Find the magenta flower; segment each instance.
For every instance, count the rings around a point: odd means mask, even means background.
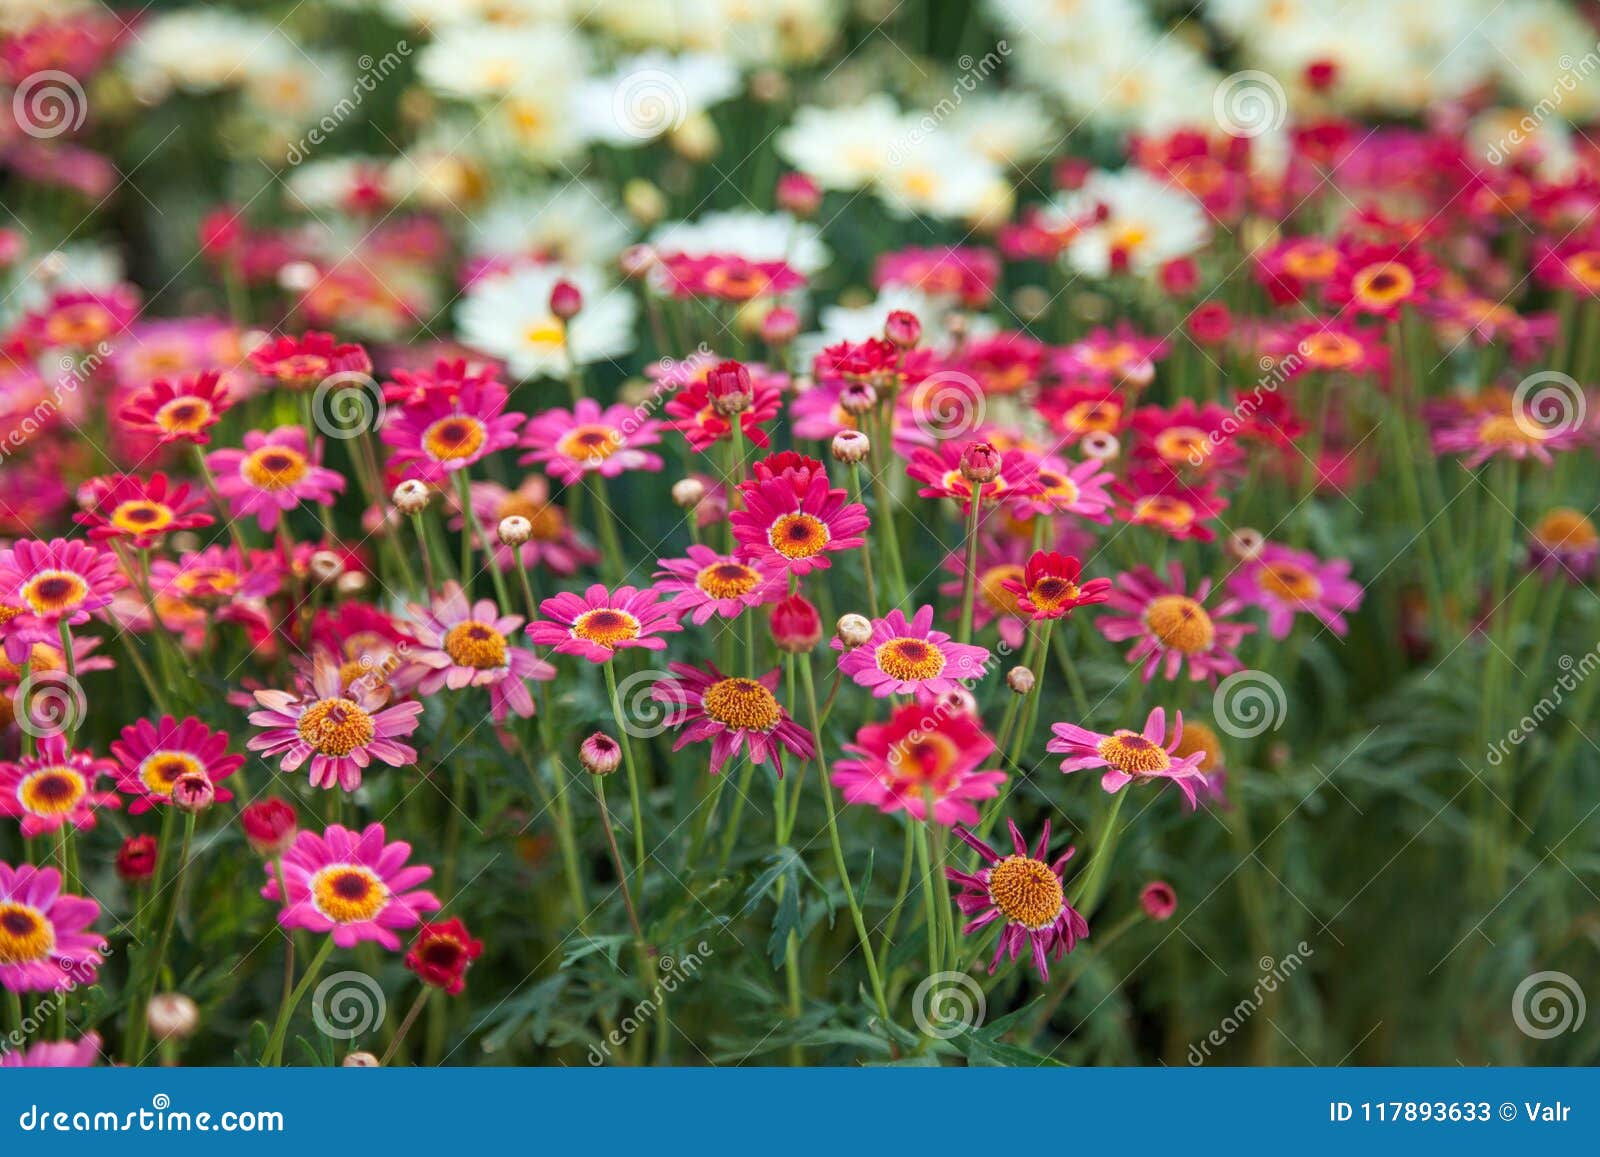
[[[667,646],[660,634],[682,630],[672,606],[659,603],[660,593],[651,588],[639,589],[626,585],[611,593],[601,584],[593,584],[581,595],[567,591],[542,601],[539,609],[544,618],[529,624],[525,631],[533,643],[554,646],[557,653],[577,655],[595,662],[608,662],[618,649],[637,647],[661,651]]]
[[[102,1040],[98,1033],[90,1031],[75,1042],[38,1041],[24,1050],[13,1048],[0,1053],[0,1068],[41,1067],[91,1067],[97,1064],[101,1055]]]
[[[22,835],[28,838],[55,832],[67,825],[77,830],[94,828],[98,807],[119,808],[121,800],[112,792],[95,790],[97,781],[114,770],[111,761],[70,749],[64,735],[50,735],[39,740],[36,754],[0,764],[0,815],[19,818]]]
[[[403,470],[403,477],[438,482],[448,474],[466,468],[490,454],[515,444],[524,414],[503,412],[508,396],[504,387],[494,382],[468,382],[457,392],[429,391],[385,424],[380,437],[385,444],[395,448],[388,462],[390,468]]]
[[[85,510],[73,516],[74,521],[89,528],[89,536],[94,539],[126,539],[137,549],[148,549],[160,543],[167,534],[184,529],[196,529],[213,524],[214,518],[201,510],[205,503],[200,495],[191,495],[188,485],[180,484],[170,487],[165,474],[157,473],[145,480],[131,475],[114,475],[92,480],[85,489]]]
[[[1169,568],[1169,583],[1163,583],[1147,566],[1119,575],[1104,612],[1096,621],[1103,635],[1113,642],[1138,639],[1127,655],[1128,662],[1143,665],[1143,680],[1149,682],[1159,669],[1167,680],[1176,679],[1186,663],[1192,680],[1211,679],[1242,669],[1234,650],[1245,635],[1255,630],[1254,625],[1226,620],[1243,606],[1237,599],[1226,599],[1209,611],[1203,604],[1213,588],[1209,578],[1202,581],[1191,596],[1185,593],[1183,565],[1174,561]]]
[[[1313,553],[1268,543],[1257,558],[1245,562],[1229,581],[1229,592],[1243,604],[1260,606],[1266,612],[1268,630],[1274,639],[1282,639],[1290,633],[1296,613],[1310,613],[1337,635],[1344,635],[1348,629],[1344,613],[1358,609],[1364,595],[1361,585],[1349,579],[1350,563],[1345,560],[1320,561]]]
[[[170,803],[174,783],[182,776],[200,774],[215,788],[215,802],[224,803],[234,798],[231,792],[217,785],[244,764],[245,756],[228,753],[228,733],[209,729],[198,719],[191,717],[178,721],[168,714],[157,721],[140,720],[122,729],[121,738],[109,747],[117,762],[118,789],[133,797],[128,813],[135,816],[159,805]]]
[[[12,992],[38,992],[69,989],[94,982],[108,944],[104,938],[87,930],[100,913],[100,905],[91,899],[60,893],[61,875],[55,868],[38,868],[28,863],[14,867],[0,862],[0,985]]]
[[[1046,861],[1051,829],[1048,820],[1032,854],[1014,822],[1007,820],[1015,853],[1005,856],[959,825],[952,831],[981,855],[985,865],[972,874],[946,867],[947,878],[965,889],[954,901],[960,912],[973,918],[962,929],[968,935],[998,920],[1005,920],[989,970],[992,975],[1003,957],[1016,960],[1026,947],[1042,980],[1048,980],[1048,962],[1072,951],[1078,940],[1089,936],[1087,921],[1066,901],[1062,870],[1076,849],[1070,847],[1053,862]]]
[[[249,431],[244,435],[244,449],[221,449],[206,456],[207,467],[215,474],[218,493],[229,502],[231,515],[237,519],[255,515],[262,531],[270,531],[277,525],[280,515],[307,501],[329,506],[347,484],[341,475],[320,465],[320,452],[308,452],[305,430],[297,426],[281,426],[269,432]]]
[[[668,725],[681,730],[673,750],[694,742],[712,740],[710,772],[718,775],[727,761],[746,749],[753,764],[764,764],[770,754],[781,778],[783,748],[804,760],[816,752],[812,734],[792,721],[773,695],[781,673],[776,668],[757,679],[725,676],[709,662],[704,670],[687,664],[673,662],[668,667],[676,678],[658,680],[652,690],[652,698],[671,705]]]
[[[702,625],[714,616],[733,619],[746,609],[778,601],[786,595],[787,587],[783,576],[697,544],[689,546],[687,558],[660,560],[661,569],[656,572],[657,591],[670,598],[671,605],[677,615],[690,617],[695,625]]]
[[[386,844],[383,824],[374,822],[358,833],[339,825],[331,825],[322,836],[302,830],[281,860],[286,897],[280,891],[274,863],[263,864],[268,881],[260,893],[266,900],[284,903],[277,920],[285,928],[304,928],[316,933],[331,932],[335,944],[346,949],[369,939],[390,950],[399,950],[401,942],[394,932],[418,926],[424,914],[442,907],[435,895],[418,887],[434,875],[431,866],[407,864],[412,846],[402,840]]]
[[[994,744],[971,713],[935,709],[923,704],[908,704],[897,709],[886,724],[865,724],[844,750],[861,758],[835,762],[831,779],[847,803],[871,805],[888,814],[903,810],[915,820],[926,821],[930,797],[933,805],[932,821],[944,825],[978,823],[979,814],[973,802],[995,797],[1007,774],[1001,770],[977,770],[994,750]]]
[[[831,566],[827,553],[861,547],[865,541],[862,535],[871,522],[863,505],[847,502],[847,491],[830,488],[825,473],[814,474],[804,492],[798,495],[790,481],[783,477],[745,483],[742,489],[746,508],[730,512],[729,518],[743,559],[798,577]]]
[[[432,695],[444,686],[453,691],[472,686],[488,687],[493,721],[502,722],[510,710],[525,718],[533,715],[535,708],[526,680],[554,680],[556,669],[523,647],[510,646],[507,638],[523,624],[522,616],[501,614],[493,600],[483,599],[471,605],[457,582],[447,582],[430,607],[410,606],[417,645],[408,656],[412,662],[398,672],[394,680],[398,689]]]
[[[630,470],[660,471],[664,463],[659,456],[639,448],[660,443],[660,422],[639,417],[633,408],[619,403],[603,410],[595,400],[582,398],[571,411],[558,408],[531,417],[524,430],[521,444],[531,451],[519,460],[523,465],[540,463],[551,476],[570,485],[579,482],[588,473],[595,472],[609,478]]]
[[[1135,780],[1169,779],[1184,793],[1192,809],[1197,806],[1197,792],[1205,786],[1205,777],[1199,766],[1206,756],[1202,749],[1185,756],[1175,756],[1182,736],[1182,715],[1176,712],[1171,737],[1167,739],[1164,708],[1157,707],[1150,712],[1142,734],[1123,728],[1106,735],[1064,722],[1052,724],[1053,737],[1047,745],[1047,751],[1068,756],[1061,763],[1064,774],[1095,767],[1106,767],[1101,781],[1103,790],[1113,794]]]
[[[320,656],[313,668],[310,683],[297,695],[278,690],[257,690],[253,697],[263,709],[250,714],[250,722],[265,730],[248,741],[247,747],[268,757],[281,756],[281,769],[291,773],[310,761],[310,784],[331,790],[336,784],[351,793],[360,785],[363,771],[374,759],[393,767],[403,767],[416,761],[416,749],[397,740],[414,732],[424,705],[414,701],[383,707],[389,693],[380,680],[363,676],[344,686],[338,666]]]
[[[1101,523],[1109,523],[1114,500],[1106,488],[1115,476],[1094,459],[1073,465],[1062,459],[1048,456],[1038,460],[1036,476],[1037,489],[1019,487],[1012,492],[1014,511],[1020,516],[1070,514]]]
[[[34,642],[55,642],[59,621],[78,626],[112,601],[112,595],[127,582],[114,555],[88,544],[59,538],[48,541],[23,540],[0,552],[0,605],[18,611],[5,625],[7,657],[14,663],[24,663]]]
[[[515,491],[495,482],[473,482],[470,487],[471,506],[489,541],[485,543],[474,533],[475,546],[491,554],[495,566],[501,570],[511,570],[517,557],[511,548],[499,541],[496,530],[505,518],[515,516],[528,518],[532,536],[518,548],[522,564],[531,570],[543,567],[557,575],[571,575],[581,567],[599,561],[600,555],[570,524],[562,507],[551,501],[548,481],[541,475],[531,473]],[[450,520],[451,529],[464,530],[464,520],[460,513]]]
[[[891,610],[884,618],[875,620],[867,643],[843,652],[838,669],[861,686],[871,689],[875,697],[922,692],[932,696],[958,689],[963,683],[980,678],[991,656],[985,648],[954,642],[948,634],[932,629],[934,611],[931,605],[923,605],[909,621],[899,609]],[[845,650],[842,641],[836,636],[830,645],[836,650]]]

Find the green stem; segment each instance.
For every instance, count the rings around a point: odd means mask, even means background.
[[[281,1066],[283,1049],[288,1027],[293,1014],[309,987],[313,984],[335,947],[333,939],[330,935],[324,937],[323,943],[309,965],[305,974],[282,1005],[269,1042],[260,1062],[262,1066]]]
[[[602,663],[614,720],[623,752],[633,816],[633,830],[635,861],[635,870],[642,876],[647,861],[644,828],[644,812],[642,808],[639,776],[618,692],[613,660]]]

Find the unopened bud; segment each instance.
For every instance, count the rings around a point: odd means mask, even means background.
[[[398,484],[392,494],[393,505],[403,515],[410,516],[418,514],[425,510],[431,501],[433,490],[422,481],[415,479],[409,479]]]
[[[569,321],[581,311],[583,304],[583,296],[578,287],[570,281],[563,279],[556,282],[551,291],[549,301],[550,313],[563,322]]]
[[[1173,915],[1177,906],[1177,899],[1175,891],[1169,883],[1157,880],[1149,883],[1141,890],[1139,897],[1141,906],[1148,917],[1156,921],[1165,921]]]
[[[888,314],[885,326],[885,337],[891,342],[902,349],[909,349],[917,345],[922,333],[922,324],[915,314],[904,310],[895,310]]]
[[[839,618],[836,625],[836,634],[847,650],[868,643],[872,633],[872,624],[865,616],[854,613],[848,613]]]
[[[1248,527],[1242,527],[1235,530],[1228,538],[1225,545],[1227,553],[1235,559],[1241,562],[1253,561],[1259,558],[1266,544],[1265,536],[1259,531]]]
[[[671,487],[671,495],[675,504],[686,510],[691,510],[698,506],[705,496],[705,486],[698,478],[682,478]]]
[[[1093,431],[1084,435],[1079,443],[1079,447],[1087,458],[1103,462],[1114,461],[1120,454],[1120,442],[1114,435],[1103,431]]]
[[[736,361],[723,361],[707,371],[705,381],[712,408],[723,417],[735,416],[749,409],[754,400],[754,391],[748,368]]]
[[[209,776],[199,770],[181,775],[173,782],[170,793],[170,799],[173,806],[185,813],[198,814],[208,809],[215,801],[215,790]]]
[[[192,1036],[198,1027],[199,1015],[198,1007],[190,997],[177,993],[159,993],[152,996],[147,1005],[146,1016],[149,1032],[156,1041],[180,1041]]]
[[[1028,694],[1034,689],[1036,681],[1033,671],[1025,666],[1019,665],[1012,668],[1007,672],[1006,679],[1008,687],[1019,696]]]
[[[867,458],[871,448],[870,439],[858,430],[840,430],[833,438],[831,444],[831,452],[834,459],[842,463],[851,464],[859,463]]]
[[[508,547],[517,547],[529,541],[532,536],[533,528],[530,519],[520,515],[511,515],[501,520],[497,528],[497,535],[500,543]]]
[[[877,392],[871,385],[863,382],[854,382],[846,385],[841,392],[839,402],[842,409],[853,416],[859,416],[869,412],[876,407],[878,400]]]
[[[965,480],[974,485],[983,485],[995,481],[1000,475],[1002,463],[1001,454],[988,442],[974,441],[967,444],[960,457],[960,471]]]
[[[370,1052],[364,1051],[357,1051],[347,1055],[341,1063],[342,1067],[380,1067],[380,1062],[377,1056]]]
[[[597,775],[608,775],[616,771],[621,761],[621,749],[617,741],[603,732],[596,732],[582,742],[579,751],[579,762],[589,773]]]
[[[343,563],[338,555],[329,550],[318,550],[312,554],[309,564],[309,572],[317,582],[328,582],[337,578],[343,571]]]

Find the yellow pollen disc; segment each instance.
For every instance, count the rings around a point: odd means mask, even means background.
[[[1356,297],[1371,304],[1388,305],[1409,298],[1415,289],[1415,278],[1406,266],[1393,262],[1381,262],[1361,269],[1353,278],[1352,287]]]
[[[1074,431],[1111,433],[1115,431],[1120,422],[1121,414],[1120,407],[1103,402],[1082,402],[1076,404],[1067,411],[1062,420],[1063,428]]]
[[[625,444],[625,439],[619,430],[612,426],[595,424],[580,426],[564,435],[557,444],[557,451],[574,462],[598,463],[608,458]]]
[[[1163,595],[1153,599],[1144,612],[1144,618],[1147,625],[1164,645],[1188,654],[1202,653],[1210,649],[1215,641],[1215,627],[1209,615],[1195,600],[1180,595]]]
[[[487,434],[484,425],[476,419],[462,415],[452,415],[432,423],[423,434],[422,445],[435,460],[448,461],[472,457],[481,449],[486,440]]]
[[[1081,591],[1078,585],[1058,576],[1047,576],[1038,580],[1028,592],[1030,601],[1036,606],[1044,610],[1055,610],[1063,604],[1076,599]]]
[[[1195,511],[1192,505],[1182,500],[1164,496],[1153,496],[1138,500],[1133,516],[1136,521],[1151,522],[1175,529],[1180,529],[1188,526],[1194,521]]]
[[[1283,265],[1286,272],[1298,279],[1312,281],[1325,279],[1333,274],[1337,266],[1338,254],[1334,247],[1314,246],[1297,246],[1286,251],[1283,256]]]
[[[1527,421],[1520,422],[1514,417],[1496,414],[1485,418],[1476,431],[1478,441],[1486,445],[1500,446],[1537,444],[1545,440],[1546,434],[1537,426]]]
[[[468,620],[451,627],[444,638],[443,647],[453,662],[460,666],[487,669],[505,667],[507,660],[507,644],[505,636],[488,624],[478,620]]]
[[[203,589],[209,593],[226,594],[236,590],[241,583],[241,577],[238,572],[225,568],[194,568],[178,574],[173,582],[185,595],[192,595]]]
[[[299,718],[297,729],[299,736],[320,754],[337,757],[347,756],[354,750],[371,742],[375,735],[375,725],[371,716],[353,701],[343,698],[321,699],[308,707]]]
[[[784,514],[773,523],[768,532],[769,544],[786,558],[794,559],[810,558],[823,551],[830,540],[830,532],[826,524],[814,516],[803,513]]]
[[[1600,251],[1584,250],[1568,259],[1566,266],[1568,273],[1578,282],[1588,288],[1600,288]]]
[[[925,640],[906,637],[895,637],[881,644],[875,649],[875,661],[881,671],[901,681],[923,681],[937,677],[944,669],[947,661],[940,649]]]
[[[118,505],[110,516],[110,522],[115,526],[131,534],[142,534],[158,532],[169,526],[173,519],[173,510],[164,504],[141,500],[131,500]]]
[[[1171,765],[1171,758],[1164,748],[1139,733],[1120,728],[1111,735],[1101,740],[1097,746],[1097,754],[1116,770],[1129,775],[1141,775],[1167,770]]]
[[[1342,368],[1356,364],[1361,357],[1362,349],[1361,343],[1348,335],[1324,332],[1306,337],[1300,345],[1300,349],[1311,363],[1320,368]]]
[[[53,927],[36,908],[14,902],[0,903],[0,965],[32,963],[46,959],[56,944]]]
[[[770,283],[770,278],[757,269],[732,269],[717,267],[707,272],[705,280],[708,287],[715,293],[733,300],[746,301],[758,296]]]
[[[44,614],[69,610],[83,601],[89,593],[88,585],[79,574],[62,570],[46,570],[37,574],[20,589],[22,597],[35,613]]]
[[[978,580],[978,590],[985,603],[994,610],[1011,615],[1021,615],[1018,605],[1019,595],[1003,587],[1006,581],[1022,581],[1025,576],[1025,568],[1018,564],[1004,564],[987,569],[980,574]]]
[[[601,608],[584,612],[574,622],[571,628],[572,636],[607,647],[614,647],[619,643],[637,638],[640,634],[640,623],[634,616],[624,611],[608,608]]]
[[[781,711],[773,694],[758,681],[742,678],[728,678],[715,683],[704,692],[701,705],[708,716],[730,727],[738,729],[768,731],[781,721]]]
[[[559,349],[564,346],[566,339],[565,325],[556,318],[550,318],[530,327],[523,336],[530,345],[543,349]]]
[[[18,615],[23,613],[22,608],[0,604],[0,626],[8,623]]]
[[[1556,508],[1543,515],[1533,529],[1533,538],[1549,549],[1581,549],[1591,547],[1600,541],[1600,534],[1591,520],[1581,512],[1572,508]]]
[[[21,781],[18,788],[18,798],[24,808],[37,816],[54,816],[69,813],[77,806],[87,792],[87,783],[78,772],[63,766],[51,766],[34,771]]]
[[[1037,479],[1043,488],[1043,495],[1058,505],[1067,506],[1077,502],[1081,494],[1079,486],[1069,478],[1050,471],[1041,471]]]
[[[50,318],[46,324],[46,331],[50,345],[90,345],[111,333],[114,324],[104,311],[95,306],[83,305],[59,312]]]
[[[989,870],[988,885],[990,899],[1008,920],[1034,931],[1042,930],[1053,923],[1061,916],[1065,903],[1063,888],[1060,880],[1046,863],[1031,858],[1013,855],[1003,858]]]
[[[1302,567],[1286,562],[1276,562],[1264,566],[1260,572],[1259,581],[1262,588],[1289,602],[1306,602],[1316,598],[1321,592],[1321,585],[1317,578]]]
[[[311,891],[314,904],[321,913],[337,923],[346,924],[372,920],[385,908],[390,896],[388,888],[370,869],[354,864],[337,864],[321,869],[311,880]]]
[[[149,756],[140,764],[139,778],[151,794],[164,797],[170,796],[172,786],[177,779],[186,774],[202,773],[204,769],[192,756],[184,752],[170,751],[156,751]]]
[[[1208,725],[1186,721],[1183,727],[1181,737],[1173,752],[1174,756],[1181,760],[1198,753],[1204,753],[1197,766],[1200,771],[1209,771],[1220,765],[1222,757],[1221,743],[1216,733]]]
[[[931,787],[937,792],[941,791],[946,774],[955,764],[960,751],[951,740],[941,734],[928,734],[902,745],[898,745],[891,749],[889,761],[897,779],[906,784],[922,787]]]
[[[303,479],[308,472],[308,464],[304,456],[291,448],[280,446],[266,446],[255,451],[244,460],[240,468],[241,474],[252,486],[262,490],[275,491],[289,488]]]
[[[761,576],[754,569],[739,563],[718,562],[701,569],[696,576],[696,584],[699,589],[715,599],[736,599],[748,594],[761,582]]]
[[[168,433],[195,433],[203,429],[214,413],[212,405],[201,399],[183,397],[172,399],[157,410],[154,416],[155,424]]]
[[[1162,432],[1155,440],[1156,449],[1165,460],[1176,463],[1191,463],[1197,458],[1203,460],[1209,453],[1209,439],[1205,432],[1195,427],[1173,427]]]

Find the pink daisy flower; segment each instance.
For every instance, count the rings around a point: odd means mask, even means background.
[[[156,559],[151,562],[151,583],[155,593],[172,598],[212,603],[259,600],[277,593],[283,582],[283,566],[276,552],[251,550],[247,560],[232,546],[214,545],[202,550],[181,555],[178,560]]]
[[[1111,583],[1109,579],[1097,578],[1080,583],[1081,565],[1078,557],[1054,552],[1035,551],[1029,558],[1021,577],[1008,579],[1001,585],[1015,598],[1018,611],[1037,621],[1056,619],[1068,615],[1078,607],[1106,602],[1110,597]]]
[[[1163,583],[1149,567],[1140,566],[1119,576],[1107,603],[1109,610],[1096,621],[1104,637],[1114,642],[1138,639],[1127,655],[1128,662],[1143,665],[1143,680],[1149,682],[1160,669],[1165,679],[1174,680],[1187,663],[1191,680],[1212,679],[1242,669],[1234,650],[1243,637],[1255,629],[1253,625],[1226,620],[1244,605],[1237,599],[1225,599],[1209,611],[1203,604],[1213,588],[1210,578],[1201,581],[1192,596],[1186,593],[1182,564],[1173,561],[1169,569],[1169,582]]]
[[[371,358],[361,344],[339,343],[333,335],[324,332],[308,331],[299,337],[286,335],[264,343],[250,353],[250,362],[260,374],[296,389],[308,388],[335,374],[368,375],[373,369]]]
[[[522,565],[532,570],[542,567],[557,575],[571,575],[582,567],[597,562],[601,556],[570,524],[563,508],[551,501],[548,481],[541,475],[531,473],[515,491],[494,482],[473,482],[469,489],[473,509],[490,542],[477,542],[479,549],[489,551],[498,570],[509,570],[516,564],[513,550],[499,541],[496,530],[506,517],[519,516],[528,519],[533,535],[519,548]],[[459,513],[450,520],[451,529],[462,530],[464,520]]]
[[[1109,523],[1114,500],[1105,487],[1115,477],[1098,462],[1093,460],[1073,464],[1054,456],[1045,456],[1038,461],[1036,477],[1037,488],[1020,492],[1012,491],[1013,509],[1019,516],[1033,515],[1073,514],[1100,523]]]
[[[1167,739],[1164,708],[1157,707],[1150,712],[1142,733],[1122,728],[1106,735],[1064,722],[1052,724],[1053,738],[1047,743],[1047,751],[1068,756],[1060,765],[1064,774],[1095,767],[1106,767],[1101,782],[1106,793],[1114,793],[1136,780],[1166,779],[1172,781],[1184,794],[1193,810],[1197,805],[1198,791],[1205,786],[1205,775],[1198,766],[1205,758],[1205,751],[1196,751],[1186,756],[1176,756],[1182,734],[1182,715],[1175,712],[1171,738]]]
[[[392,951],[402,947],[396,932],[418,926],[425,913],[436,911],[442,906],[435,895],[418,887],[434,875],[431,866],[407,864],[412,846],[402,840],[386,844],[383,824],[374,822],[358,833],[339,825],[331,825],[322,836],[302,830],[281,860],[286,897],[280,891],[274,863],[264,864],[267,881],[260,894],[269,901],[284,903],[277,920],[285,928],[304,928],[317,933],[331,932],[335,944],[346,949],[369,939]]]
[[[87,930],[100,913],[100,905],[91,899],[60,893],[61,875],[55,868],[38,868],[27,863],[14,867],[0,862],[0,985],[12,992],[37,992],[67,989],[93,983],[108,945],[104,938]]]
[[[712,740],[710,772],[717,775],[729,759],[746,750],[753,764],[765,764],[770,753],[781,779],[783,748],[802,759],[808,759],[816,752],[812,735],[789,717],[774,695],[781,672],[776,668],[757,679],[725,676],[710,662],[705,669],[675,662],[668,665],[674,677],[655,682],[651,694],[654,699],[671,705],[668,725],[681,730],[673,750],[708,739]]]
[[[263,709],[248,716],[251,723],[265,730],[248,741],[247,747],[268,757],[281,756],[281,769],[292,773],[308,762],[311,786],[332,789],[336,784],[351,793],[360,785],[363,771],[374,759],[393,767],[408,766],[418,758],[415,749],[397,740],[414,732],[424,706],[419,702],[407,702],[384,708],[389,692],[380,680],[363,678],[344,686],[338,666],[321,657],[314,666],[310,683],[299,696],[278,690],[257,690],[253,697]]]
[[[539,603],[542,619],[529,624],[525,631],[532,643],[553,646],[557,653],[578,655],[593,662],[609,662],[618,649],[637,647],[664,651],[667,642],[659,635],[682,630],[672,606],[659,603],[660,594],[656,589],[624,586],[611,593],[603,584],[593,584],[581,595],[567,591]]]
[[[970,919],[962,931],[968,935],[998,920],[1005,920],[989,970],[993,974],[1003,957],[1015,961],[1026,948],[1042,980],[1048,980],[1048,962],[1072,951],[1078,941],[1090,934],[1086,920],[1066,900],[1062,871],[1076,850],[1071,846],[1053,862],[1046,861],[1051,827],[1047,820],[1037,845],[1031,852],[1014,822],[1007,820],[1014,851],[1006,856],[961,826],[952,830],[982,857],[984,864],[973,874],[946,867],[946,878],[964,888],[954,903]]]
[[[448,474],[465,469],[488,455],[515,444],[524,414],[503,412],[508,398],[506,388],[495,382],[470,382],[456,392],[432,390],[400,411],[395,418],[385,423],[381,435],[382,442],[395,448],[388,462],[389,468],[401,470],[404,478],[438,482]]]
[[[396,687],[430,696],[444,686],[453,691],[472,686],[488,687],[493,721],[502,722],[510,710],[525,718],[533,715],[535,706],[527,685],[529,679],[547,681],[555,678],[555,668],[525,648],[508,645],[508,637],[524,622],[521,615],[501,615],[494,601],[486,598],[470,605],[459,584],[452,581],[434,598],[431,608],[411,605],[416,643],[409,656],[411,663],[397,674]]]
[[[656,572],[657,591],[670,598],[670,604],[677,614],[690,617],[695,625],[702,625],[714,616],[733,619],[744,610],[783,599],[787,591],[784,577],[699,544],[690,546],[686,558],[660,560],[661,569]]]
[[[844,652],[844,644],[836,635],[831,644],[835,650],[842,650],[838,669],[858,684],[871,689],[875,697],[920,693],[936,695],[959,689],[964,683],[980,678],[991,656],[985,648],[954,642],[948,634],[932,629],[934,608],[924,604],[909,621],[899,609],[893,609],[883,618],[875,620],[868,642]]]
[[[245,756],[228,753],[228,733],[209,729],[197,718],[189,717],[179,721],[167,714],[154,723],[143,719],[123,728],[120,739],[111,744],[110,750],[117,762],[117,788],[133,798],[128,814],[137,815],[170,801],[174,783],[182,776],[201,774],[215,787],[215,802],[226,803],[234,797],[230,791],[217,785],[244,764]]]
[[[919,497],[956,499],[966,511],[971,503],[973,484],[967,481],[961,469],[963,455],[969,443],[946,439],[934,448],[918,447],[912,450],[905,474],[923,484],[918,490]],[[982,485],[982,501],[986,503],[1032,496],[1039,488],[1038,473],[1024,450],[1012,449],[1002,452],[1000,473],[994,480]]]
[[[933,822],[945,825],[978,823],[979,814],[973,802],[995,797],[1007,774],[999,769],[977,770],[994,750],[994,743],[970,713],[935,710],[920,704],[908,704],[896,709],[887,723],[864,725],[844,750],[861,758],[835,762],[832,779],[847,803],[872,805],[889,814],[902,810],[918,821],[926,821],[930,796],[933,803]]]
[[[683,434],[693,451],[703,452],[719,441],[732,439],[732,421],[714,408],[707,375],[723,363],[710,354],[695,356],[659,374],[655,374],[658,389],[670,389],[671,393],[665,405],[671,428]],[[770,435],[763,427],[777,416],[781,409],[783,392],[788,386],[787,375],[772,372],[758,362],[744,366],[749,375],[751,392],[749,404],[738,416],[742,435],[753,444],[764,449],[770,445]]]
[[[271,531],[277,524],[281,513],[295,509],[303,500],[329,506],[347,484],[341,475],[320,465],[320,448],[314,453],[308,452],[305,430],[298,426],[281,426],[269,432],[249,431],[244,435],[244,449],[221,449],[206,456],[207,467],[215,474],[218,492],[229,501],[232,516],[240,519],[254,514],[262,531]]]
[[[1337,635],[1344,635],[1348,629],[1344,613],[1359,608],[1363,595],[1363,587],[1348,578],[1351,565],[1346,559],[1324,562],[1311,553],[1276,544],[1266,544],[1259,556],[1242,564],[1229,581],[1228,591],[1243,604],[1260,606],[1266,613],[1268,632],[1277,640],[1289,635],[1296,612],[1310,613]]]
[[[554,478],[573,485],[592,472],[611,478],[630,470],[660,471],[664,465],[661,457],[640,448],[660,443],[660,422],[639,417],[634,408],[619,403],[603,410],[593,399],[581,398],[572,411],[556,408],[531,417],[524,430],[521,444],[532,451],[519,460],[524,465],[539,463]]]
[[[0,815],[19,818],[22,835],[28,838],[57,831],[68,824],[75,829],[90,829],[95,826],[98,807],[120,807],[120,799],[112,792],[96,791],[96,781],[114,770],[111,761],[71,750],[62,734],[40,738],[36,754],[13,762],[0,763]]]
[[[797,577],[831,566],[827,553],[861,547],[865,541],[862,534],[871,522],[863,505],[849,502],[846,490],[830,488],[824,475],[813,476],[804,494],[797,494],[793,485],[784,478],[747,482],[742,490],[746,507],[729,513],[735,539],[740,545],[742,558]]]
[[[74,1042],[38,1041],[24,1050],[12,1049],[0,1053],[0,1068],[43,1067],[91,1067],[97,1064],[101,1055],[102,1038],[95,1032],[89,1032]]]
[[[115,556],[92,545],[60,538],[47,541],[23,540],[0,552],[0,605],[16,611],[5,625],[6,652],[11,661],[19,664],[27,658],[32,643],[55,641],[61,620],[75,626],[87,621],[91,613],[106,607],[126,581]]]
[[[160,445],[184,441],[202,445],[209,442],[209,431],[231,405],[227,390],[219,384],[219,373],[206,371],[193,376],[182,378],[175,384],[159,379],[134,395],[120,411],[118,417],[131,430],[156,436]]]
[[[90,539],[126,539],[138,550],[149,549],[160,543],[168,533],[211,525],[215,518],[201,511],[206,499],[198,495],[191,497],[188,485],[179,484],[169,488],[166,474],[156,473],[146,480],[130,475],[117,475],[94,479],[85,488],[85,510],[74,515],[74,522],[88,527]]]

